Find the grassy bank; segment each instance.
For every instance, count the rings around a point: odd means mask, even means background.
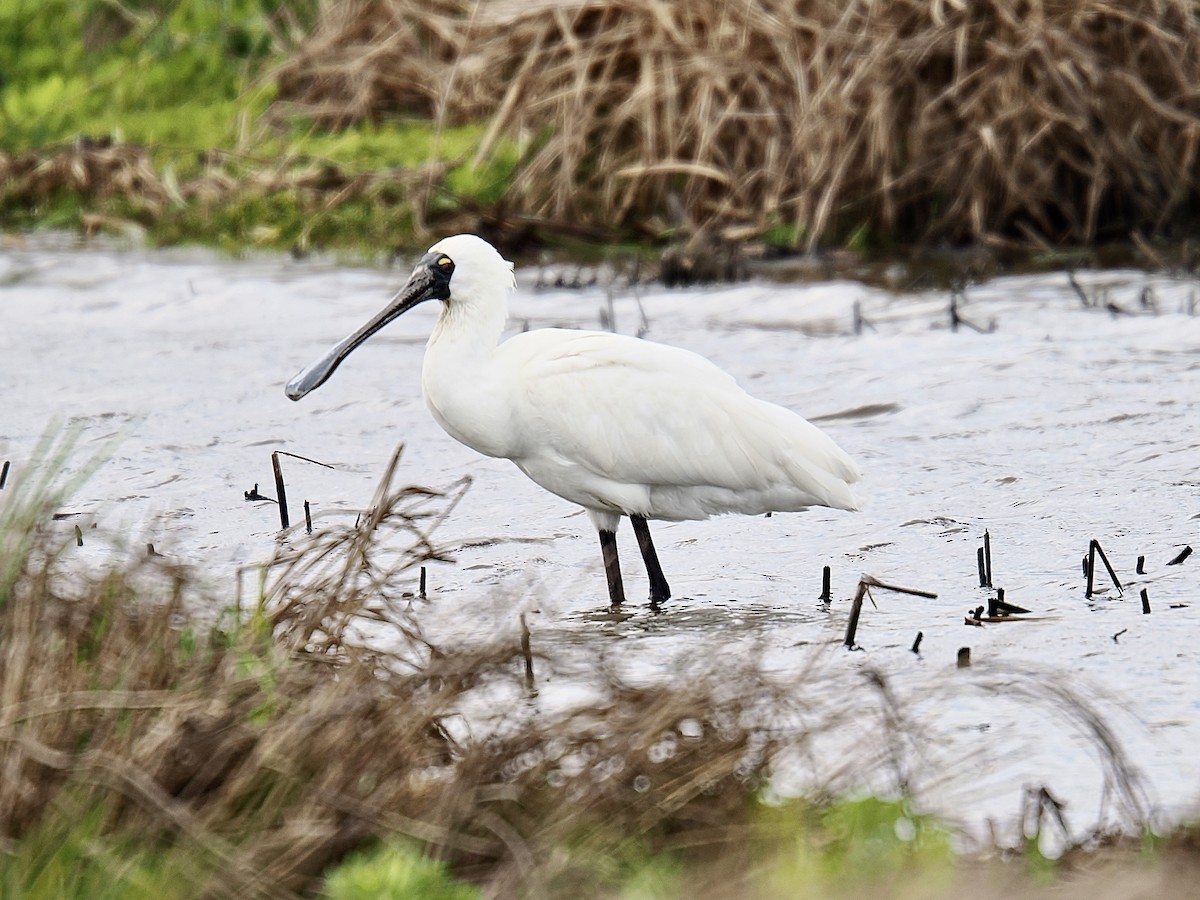
[[[1156,885],[1160,896],[1187,896],[1198,860],[1191,831],[1158,840],[1132,819],[1133,838],[1097,835],[1053,864],[1040,854],[1040,834],[1057,829],[1048,806],[1000,845],[964,859],[950,853],[955,830],[929,815],[907,788],[906,717],[879,671],[859,676],[814,666],[786,678],[743,661],[662,660],[671,677],[652,684],[631,682],[606,663],[601,647],[580,653],[534,637],[527,657],[517,631],[471,645],[435,646],[425,638],[414,568],[438,553],[435,529],[466,485],[440,490],[396,486],[394,462],[358,523],[291,537],[268,567],[246,573],[241,596],[221,598],[202,585],[213,580],[151,552],[114,552],[106,567],[81,565],[71,527],[52,519],[68,495],[55,473],[71,457],[69,442],[41,452],[46,463],[18,464],[0,495],[0,886],[5,897],[518,897],[938,896],[1087,895],[1098,883],[1089,871]],[[835,733],[850,750],[801,799],[776,796],[775,773],[807,758]],[[565,683],[588,685],[592,699],[578,706],[539,702],[540,686]],[[1064,714],[1088,713],[1063,686]],[[1119,778],[1107,787],[1118,804],[1132,794]],[[1110,755],[1105,770],[1125,773],[1128,762]],[[868,782],[885,796],[878,800],[861,791]]]
[[[290,249],[343,248],[370,254],[411,246],[431,216],[441,223],[496,201],[513,164],[513,154],[503,148],[478,165],[469,160],[485,129],[481,122],[443,128],[428,120],[409,116],[379,124],[364,121],[332,133],[302,116],[283,115],[276,106],[275,68],[292,54],[316,19],[316,4],[282,4],[261,0],[106,3],[1,1],[0,22],[5,61],[0,97],[0,219],[7,230],[40,227],[114,231],[164,244],[201,241],[233,250],[255,245]]]
[[[1191,0],[1007,4],[878,3],[813,0],[809,3],[625,0],[547,3],[381,0],[353,4],[262,0],[0,1],[3,83],[0,87],[0,214],[9,229],[42,225],[145,233],[152,241],[385,251],[424,245],[432,233],[478,230],[510,249],[534,239],[756,241],[793,249],[844,247],[869,250],[951,243],[1046,250],[1115,241],[1149,247],[1191,235],[1200,192],[1196,134],[1200,134],[1200,22]]]

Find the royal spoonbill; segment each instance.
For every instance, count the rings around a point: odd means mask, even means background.
[[[434,418],[449,435],[484,455],[508,459],[541,487],[584,508],[598,532],[612,606],[625,601],[615,535],[621,516],[629,517],[649,576],[651,604],[656,605],[671,595],[651,538],[647,521],[704,519],[719,513],[759,514],[823,506],[849,510],[858,507],[851,487],[859,477],[855,464],[828,436],[794,412],[750,396],[725,372],[693,352],[619,334],[553,328],[533,330],[499,342],[507,317],[506,298],[515,287],[513,264],[482,238],[464,234],[441,239],[420,259],[407,282],[380,313],[294,377],[285,388],[288,398],[298,400],[322,384],[355,348],[406,311],[427,300],[438,299],[442,306],[423,358],[423,397]]]

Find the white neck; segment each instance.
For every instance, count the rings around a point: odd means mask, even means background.
[[[468,345],[477,350],[492,349],[498,344],[507,320],[507,305],[505,299],[490,299],[486,302],[477,302],[469,298],[461,299],[455,296],[443,302],[439,317],[428,342],[429,349],[442,344]]]
[[[501,375],[494,371],[496,350],[506,321],[505,303],[492,298],[486,303],[473,303],[452,298],[444,305],[426,348],[423,366],[423,388],[426,404],[437,421],[452,437],[481,453],[491,456],[507,456],[516,436],[510,435],[511,421]]]

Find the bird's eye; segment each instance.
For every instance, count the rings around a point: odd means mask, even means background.
[[[444,272],[449,273],[453,270],[454,264],[449,257],[443,256],[437,262],[437,266]]]

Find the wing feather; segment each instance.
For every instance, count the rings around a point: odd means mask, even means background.
[[[822,431],[788,410],[750,397],[733,378],[704,358],[689,351],[621,335],[546,329],[513,338],[501,347],[523,385],[523,401],[515,411],[522,419],[520,433],[537,436],[538,444],[524,448],[526,455],[549,453],[574,462],[599,476],[628,484],[717,487],[734,491],[762,491],[787,481],[821,496],[858,479],[853,463]]]

